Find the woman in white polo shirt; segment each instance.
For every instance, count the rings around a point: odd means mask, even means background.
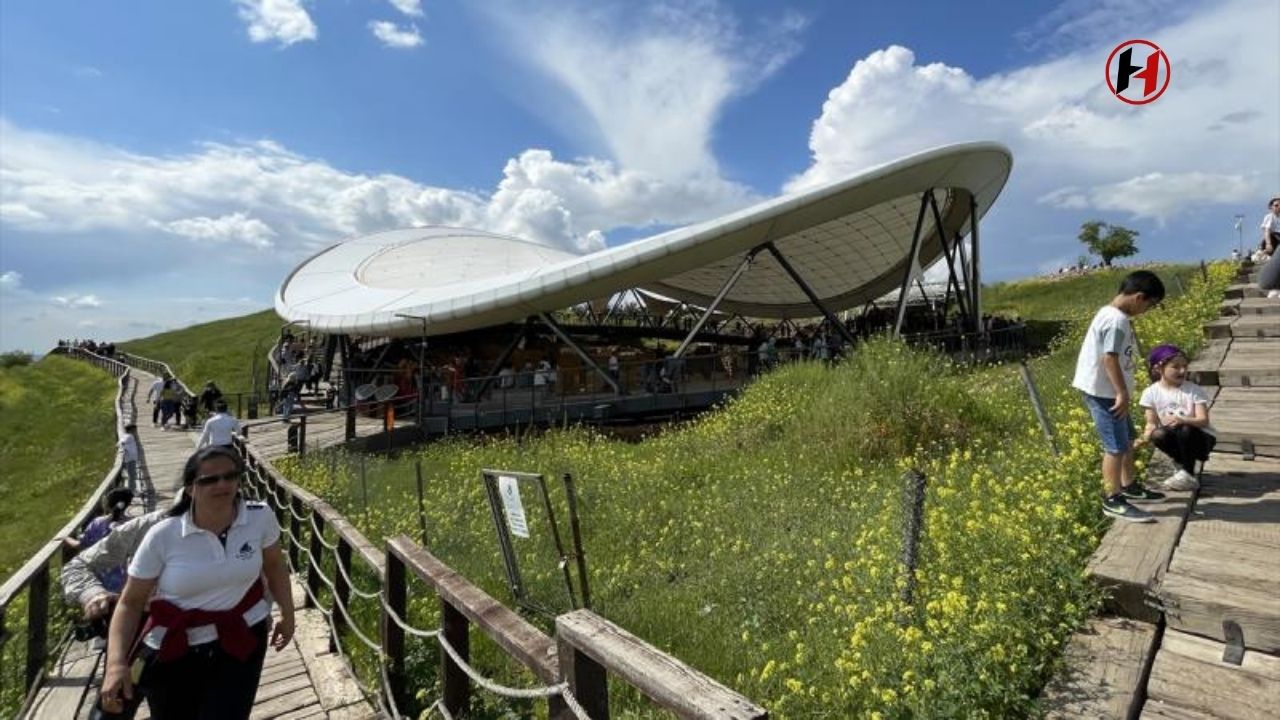
[[[290,641],[294,630],[294,612],[285,562],[279,544],[280,530],[274,514],[265,504],[241,500],[238,487],[245,467],[237,452],[231,447],[213,446],[199,450],[189,459],[183,471],[184,497],[161,522],[149,530],[130,562],[126,584],[112,618],[106,671],[101,694],[103,709],[111,713],[136,691],[144,693],[155,720],[234,720],[250,716],[266,650],[271,611],[263,590],[263,580],[281,610],[269,643],[279,651]],[[129,642],[134,636],[145,605],[151,611],[130,665]]]

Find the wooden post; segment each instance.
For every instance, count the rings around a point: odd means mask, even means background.
[[[346,578],[351,571],[352,547],[343,535],[339,533],[337,551],[335,562],[334,595],[331,599],[330,611],[335,633],[341,633],[346,625],[346,619],[343,611],[338,607],[347,608],[350,598],[350,586]],[[337,652],[338,648],[335,635],[330,634],[330,652]]]
[[[42,674],[47,654],[47,632],[49,596],[49,572],[47,562],[33,573],[28,584],[28,634],[25,682],[25,688],[31,688],[38,682]]]
[[[421,534],[421,542],[424,548],[428,545],[424,495],[424,484],[421,459],[415,462],[419,522]]]
[[[919,539],[923,524],[923,516],[927,479],[919,470],[911,469],[904,476],[903,510],[904,514],[903,527],[903,544],[902,559],[905,584],[902,589],[900,599],[904,605],[911,606],[914,601],[915,580],[919,548]]]
[[[1055,434],[1049,417],[1044,407],[1036,385],[1025,360],[1019,363],[1020,374],[1028,393],[1035,414],[1052,452],[1056,457],[1060,454],[1056,444]]]
[[[456,717],[468,707],[471,684],[470,678],[441,648],[443,699],[445,708],[451,715]],[[453,648],[462,659],[469,662],[469,623],[466,617],[445,599],[441,597],[441,635]]]
[[[356,407],[353,405],[349,405],[346,409],[345,421],[345,432],[344,436],[346,441],[353,440],[356,436]]]
[[[404,632],[384,608],[382,622],[383,650],[387,657],[387,668],[388,691],[397,706],[403,706],[406,697],[405,654],[405,637]],[[407,593],[405,565],[401,559],[388,550],[386,554],[385,595],[388,607],[400,617],[407,620]]]
[[[567,642],[563,636],[557,634],[557,649],[559,664],[564,680],[568,683],[569,689],[587,715],[593,720],[609,720],[609,712],[607,674],[603,666]]]
[[[297,452],[300,457],[305,456],[306,452],[307,417],[308,416],[301,414],[298,428],[298,439]]]
[[[312,509],[312,525],[309,546],[309,554],[308,571],[306,580],[309,591],[304,602],[305,607],[317,607],[317,602],[311,598],[319,599],[322,583],[320,576],[322,569],[321,562],[325,548],[322,542],[325,523],[323,518]]]
[[[302,524],[298,517],[303,514],[304,508],[301,498],[291,495],[289,499],[291,510],[289,517],[291,540],[289,551],[291,566],[297,571],[301,561],[301,538]]]

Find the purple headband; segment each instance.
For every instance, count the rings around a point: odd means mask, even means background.
[[[1154,369],[1178,355],[1184,355],[1181,349],[1174,345],[1170,344],[1162,344],[1152,349],[1148,356],[1148,364],[1149,368]]]

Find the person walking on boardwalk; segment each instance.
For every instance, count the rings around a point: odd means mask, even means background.
[[[162,393],[168,376],[157,377],[148,390],[147,400],[152,403],[152,426],[159,425],[162,408]]]
[[[202,431],[197,443],[198,449],[210,446],[231,446],[235,435],[240,432],[240,422],[229,413],[227,403],[219,400],[214,407],[215,412],[204,424]]]
[[[223,394],[212,379],[206,382],[206,383],[199,397],[200,408],[208,415],[212,415],[215,411],[217,403],[223,399]]]
[[[1130,413],[1130,399],[1135,387],[1136,341],[1131,319],[1156,307],[1165,297],[1165,289],[1160,278],[1150,271],[1137,271],[1125,276],[1114,299],[1098,311],[1086,331],[1078,358],[1072,385],[1082,393],[1084,402],[1092,417],[1103,448],[1102,473],[1106,494],[1102,508],[1106,515],[1133,522],[1153,522],[1154,518],[1147,512],[1133,506],[1131,502],[1149,502],[1163,499],[1164,495],[1146,488],[1136,480],[1133,450],[1134,431]]]
[[[138,430],[136,424],[131,423],[125,425],[118,441],[118,445],[121,456],[123,472],[127,478],[127,487],[130,492],[136,494],[142,489],[139,487],[137,466],[139,455],[139,448],[136,435]]]
[[[127,573],[126,565],[149,529],[167,517],[168,509],[162,509],[119,523],[108,535],[88,548],[84,548],[63,566],[60,578],[65,602],[82,609],[82,621],[95,634],[105,638],[108,634],[108,624]],[[132,720],[142,700],[141,695],[136,693],[134,698],[122,706],[119,711],[104,715],[100,706],[89,716],[95,720]],[[103,581],[109,578],[114,569],[120,570],[121,587],[110,587]]]
[[[250,717],[268,644],[280,651],[291,641],[295,629],[288,570],[280,546],[280,527],[267,504],[242,500],[239,491],[245,465],[233,448],[213,446],[196,451],[183,469],[184,498],[147,533],[128,567],[128,578],[112,618],[101,700],[104,709],[114,713],[140,692],[146,699],[155,720],[244,720]],[[128,644],[137,629],[144,607],[150,610],[134,659],[129,657]],[[271,597],[279,604],[280,622],[271,630],[271,608],[264,594],[264,578]],[[135,689],[130,668],[138,664],[141,677]]]
[[[1155,347],[1148,356],[1149,374],[1154,382],[1143,391],[1138,404],[1144,409],[1146,423],[1142,440],[1149,441],[1176,462],[1179,469],[1164,482],[1164,488],[1172,490],[1192,490],[1199,487],[1195,475],[1197,461],[1207,460],[1217,440],[1209,424],[1209,399],[1207,393],[1197,384],[1186,380],[1188,358],[1177,346],[1165,344]]]

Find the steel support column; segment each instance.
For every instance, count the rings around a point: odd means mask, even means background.
[[[604,380],[608,386],[612,388],[615,394],[621,394],[621,389],[617,383],[610,375],[597,365],[587,352],[580,347],[546,312],[538,314],[539,319],[563,342],[576,352],[586,365]]]
[[[970,197],[970,222],[972,249],[971,280],[971,310],[976,330],[982,331],[981,292],[979,265],[979,232],[978,209],[976,198]]]
[[[526,319],[510,342],[504,348],[484,378],[473,399],[477,402],[485,394],[504,365],[527,334],[529,328],[530,320]]]
[[[897,305],[895,327],[893,336],[896,338],[901,336],[901,329],[905,319],[905,315],[910,287],[918,264],[919,251],[923,240],[922,233],[925,213],[934,189],[930,188],[922,195],[911,246],[907,259]]]
[[[769,241],[764,245],[783,269],[806,295],[810,301],[821,313],[824,317],[844,339],[850,345],[856,344],[856,338],[820,300],[816,294],[775,246],[773,242]]]
[[[956,275],[955,266],[956,255],[952,251],[947,242],[940,211],[933,193],[929,193],[929,199],[936,228],[939,234],[944,255],[947,261],[949,274],[948,279],[948,301],[952,283],[954,283],[959,310],[962,317],[967,314],[968,305],[961,291],[959,280]],[[945,304],[943,310],[945,316],[946,309]]]
[[[752,263],[756,255],[762,248],[758,246],[747,253],[743,260],[723,285],[713,300],[705,309],[672,356],[675,358],[681,358],[694,338],[701,330],[705,323],[736,284]]]

